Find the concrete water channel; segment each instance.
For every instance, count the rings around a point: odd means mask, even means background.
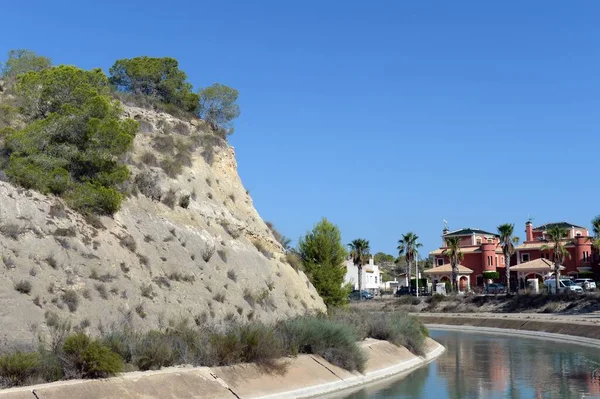
[[[346,399],[382,399],[393,398],[404,399],[433,398],[438,399],[457,398],[600,398],[600,346],[576,344],[569,341],[500,333],[487,333],[453,330],[431,329],[431,337],[446,347],[446,352],[435,361],[403,377],[377,385],[370,385],[361,390],[337,396]]]

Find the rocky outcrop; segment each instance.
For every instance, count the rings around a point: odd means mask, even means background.
[[[128,159],[132,175],[128,188],[129,195],[118,212],[112,217],[86,218],[66,207],[60,199],[21,189],[6,182],[0,182],[0,311],[0,342],[6,345],[33,343],[36,336],[47,332],[46,317],[52,312],[70,320],[73,325],[93,333],[100,327],[125,321],[141,328],[154,328],[183,319],[200,324],[257,318],[272,321],[304,313],[308,310],[324,310],[324,304],[304,274],[296,271],[286,262],[283,250],[257,212],[237,173],[234,149],[212,134],[202,120],[184,121],[165,114],[134,107],[125,107],[125,115],[140,121],[140,130]]]

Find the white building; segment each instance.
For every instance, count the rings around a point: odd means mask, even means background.
[[[378,265],[375,265],[373,258],[369,258],[369,263],[362,267],[362,289],[368,291],[373,294],[377,294],[379,291],[381,282],[381,277]],[[344,281],[345,283],[349,283],[353,285],[354,289],[358,289],[358,267],[354,265],[351,259],[346,261],[346,273]]]

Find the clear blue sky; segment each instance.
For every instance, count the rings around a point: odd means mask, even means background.
[[[592,1],[318,1],[176,1],[132,0],[85,2],[35,0],[3,4],[0,26],[0,54],[14,48],[27,48],[51,57],[56,62],[108,69],[116,59],[143,55],[176,57],[196,88],[218,82],[238,88],[242,112],[231,140],[236,149],[241,176],[263,218],[272,221],[286,235],[296,239],[324,215],[340,226],[345,243],[360,236],[369,239],[373,251],[395,252],[399,234],[412,230],[419,234],[427,252],[439,245],[443,218],[454,229],[468,226],[494,230],[501,222],[514,222],[521,237],[529,213],[536,224],[563,219],[585,225],[600,211],[599,158],[597,154],[600,136],[600,2]]]

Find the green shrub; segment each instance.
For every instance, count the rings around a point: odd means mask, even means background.
[[[66,199],[73,208],[83,213],[94,213],[112,215],[119,209],[122,199],[122,194],[113,188],[108,188],[98,184],[94,184],[87,182],[77,186],[74,190],[69,191],[66,195]]]
[[[500,276],[499,272],[495,271],[484,271],[483,274],[483,278],[486,279],[490,279],[495,280],[493,279],[498,279]]]
[[[29,295],[32,289],[32,285],[29,281],[23,280],[22,280],[17,283],[16,283],[14,287],[16,291],[20,292],[20,293]]]
[[[162,199],[162,202],[170,208],[173,210],[177,199],[175,190],[171,189],[169,189]]]
[[[77,310],[79,303],[79,297],[76,291],[72,290],[67,290],[69,291],[65,291],[62,295],[62,299],[63,301],[67,306],[71,312],[75,312]]]
[[[411,295],[407,295],[407,296],[400,297],[396,302],[400,305],[418,305],[422,302],[421,301],[420,299]]]
[[[144,57],[117,60],[110,70],[110,82],[120,91],[132,93],[136,95],[143,95],[157,99],[163,103],[170,104],[189,112],[196,112],[199,105],[199,95],[192,92],[192,85],[186,81],[187,77],[185,73],[179,69],[177,60],[168,57],[160,58]]]
[[[239,106],[236,102],[238,97],[238,91],[222,84],[216,83],[201,90],[199,100],[200,104],[199,113],[200,117],[206,121],[220,136],[224,138],[229,134],[234,132],[232,121],[239,116],[240,112]]]
[[[179,206],[185,209],[187,209],[190,203],[190,195],[183,195],[179,200]]]
[[[287,353],[294,354],[301,353],[316,354],[321,356],[328,361],[347,370],[354,370],[363,371],[367,358],[357,343],[359,336],[356,328],[346,324],[320,317],[299,317],[294,319],[279,323],[277,329]]]
[[[63,348],[67,360],[74,370],[77,377],[84,378],[101,378],[111,376],[123,370],[123,360],[120,355],[111,351],[108,347],[104,346],[100,341],[91,339],[90,337],[82,333],[78,333],[70,336],[66,339]]]
[[[139,339],[135,348],[135,353],[133,361],[140,370],[153,370],[174,365],[175,360],[175,355],[172,347],[168,341],[168,337],[165,333],[158,331],[151,331]]]
[[[437,304],[444,301],[449,301],[450,297],[440,294],[436,293],[426,299],[425,302],[428,303],[430,308],[434,308]]]
[[[1,77],[10,81],[14,80],[20,75],[30,72],[40,71],[51,67],[51,60],[46,57],[38,55],[31,51],[23,49],[9,50],[7,61],[4,64],[0,66]]]
[[[16,184],[42,192],[64,195],[72,207],[84,213],[114,214],[119,207],[122,198],[116,189],[130,177],[127,167],[119,160],[131,148],[138,123],[130,119],[120,119],[120,107],[110,96],[108,80],[100,69],[85,71],[72,66],[60,66],[27,73],[19,77],[14,89],[15,96],[21,107],[21,112],[29,123],[23,129],[10,131],[5,141],[5,151],[9,158],[6,174]]]
[[[40,364],[40,360],[37,353],[28,353],[18,352],[13,354],[1,356],[0,359],[0,382],[7,387],[24,385],[38,370]]]
[[[297,271],[304,271],[304,269],[302,261],[298,254],[295,252],[288,252],[285,256],[285,261],[292,266],[293,269]]]

